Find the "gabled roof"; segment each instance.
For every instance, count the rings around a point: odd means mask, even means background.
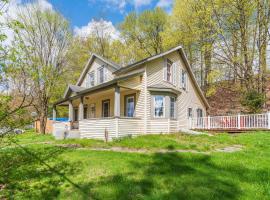
[[[171,49],[165,52],[152,56],[149,57],[134,63],[127,65],[123,67],[96,54],[92,54],[85,67],[77,83],[77,85],[81,84],[82,81],[89,69],[91,65],[95,58],[97,58],[101,60],[105,63],[106,63],[114,69],[113,73],[117,75],[116,79],[114,79],[114,81],[118,79],[119,79],[120,76],[126,76],[128,72],[133,71],[133,70],[142,68],[144,64],[151,61],[165,56],[175,51],[177,51],[183,60],[187,69],[187,70],[196,89],[203,102],[206,106],[208,108],[210,107],[207,100],[204,95],[195,78],[195,76],[192,71],[190,65],[184,52],[181,45]]]
[[[121,67],[121,66],[113,62],[98,55],[94,53],[93,53],[85,66],[82,73],[81,74],[76,84],[77,85],[82,84],[80,83],[84,80],[83,79],[87,73],[91,65],[95,58],[97,58],[104,62],[105,63],[112,67],[113,71],[116,71],[120,69]]]
[[[64,98],[67,98],[72,92],[77,93],[78,93],[86,89],[86,88],[75,85],[68,85],[68,86],[64,94]]]
[[[178,46],[176,47],[171,49],[165,52],[149,57],[134,63],[121,68],[113,73],[118,74],[126,73],[128,71],[133,70],[144,66],[142,65],[144,64],[151,61],[165,56],[175,51],[178,51],[185,64],[185,65],[193,83],[199,95],[206,106],[208,109],[210,106],[202,91],[195,78],[195,76],[191,69],[191,67],[183,50],[182,46]]]
[[[115,74],[123,73],[127,71],[137,67],[138,66],[140,66],[145,63],[156,59],[167,55],[171,53],[180,49],[182,49],[182,46],[178,46],[169,50],[153,56],[151,56],[136,62],[123,67],[116,71]]]

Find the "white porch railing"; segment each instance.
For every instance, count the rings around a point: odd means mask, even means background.
[[[190,129],[270,129],[270,113],[265,113],[261,114],[249,114],[225,116],[210,116],[198,118],[190,118],[189,123]]]

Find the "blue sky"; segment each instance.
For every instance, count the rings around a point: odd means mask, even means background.
[[[102,18],[107,21],[111,21],[115,25],[122,21],[126,14],[132,11],[140,12],[146,9],[154,9],[157,5],[163,8],[169,12],[171,8],[172,0],[47,0],[52,5],[54,9],[60,11],[71,23],[72,27],[80,27],[85,26],[93,19],[98,19]]]

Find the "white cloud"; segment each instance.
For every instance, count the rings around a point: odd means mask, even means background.
[[[81,37],[86,37],[93,34],[98,34],[99,36],[106,35],[111,37],[111,39],[118,39],[120,34],[119,32],[114,26],[111,21],[107,21],[102,19],[97,21],[92,19],[86,26],[79,27],[75,27],[74,30],[75,35]]]
[[[134,0],[135,9],[136,8],[137,8],[151,4],[152,0]]]
[[[170,8],[172,6],[173,2],[173,0],[159,0],[158,4],[157,2],[157,7],[166,8]]]
[[[141,8],[139,7],[150,5],[152,2],[152,0],[88,0],[89,5],[90,4],[101,3],[105,4],[105,7],[110,8],[119,9],[120,13],[125,13],[125,8],[128,4],[134,6],[135,8],[136,9]]]

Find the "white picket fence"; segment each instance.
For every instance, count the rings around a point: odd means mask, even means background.
[[[192,129],[244,129],[270,129],[270,113],[264,113],[260,114],[246,114],[240,115],[242,114],[227,116],[210,116],[198,118],[190,118],[189,125],[191,130]]]

